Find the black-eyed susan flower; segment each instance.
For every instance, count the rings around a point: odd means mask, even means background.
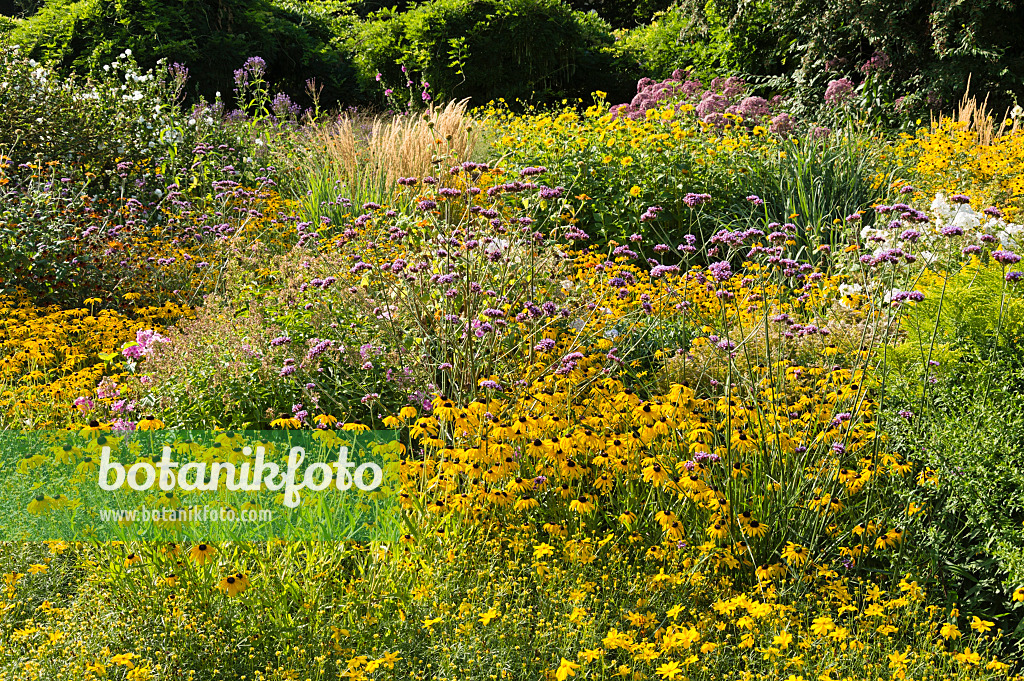
[[[189,552],[189,556],[196,564],[201,565],[205,564],[213,559],[213,556],[216,552],[215,547],[210,544],[204,543],[193,545]]]
[[[752,537],[762,537],[766,535],[768,531],[768,526],[756,520],[752,520],[746,525],[745,532]]]
[[[79,430],[79,435],[84,437],[92,435],[99,432],[108,432],[111,428],[110,424],[104,424],[94,419],[91,420]]]
[[[788,542],[782,553],[782,557],[791,565],[799,567],[806,563],[809,556],[809,550],[805,547],[792,542]]]
[[[136,423],[136,429],[142,431],[152,431],[164,428],[164,422],[151,415],[146,415]]]
[[[52,499],[44,494],[42,493],[37,493],[29,503],[27,509],[31,514],[38,515],[46,513],[50,511],[52,507]]]
[[[234,597],[246,590],[246,583],[236,575],[228,575],[221,580],[217,588],[225,593],[229,597]]]

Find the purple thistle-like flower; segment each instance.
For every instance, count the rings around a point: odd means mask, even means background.
[[[997,250],[992,253],[992,258],[1003,266],[1011,265],[1020,262],[1021,258],[1022,257],[1011,251]]]
[[[731,270],[730,263],[727,261],[718,261],[708,266],[708,270],[717,281],[724,281],[730,278],[733,274]]]
[[[1003,217],[1003,213],[999,209],[994,206],[991,206],[984,209],[983,213],[990,216],[994,218],[999,218]]]
[[[433,210],[437,208],[437,203],[434,201],[429,199],[425,199],[417,202],[417,208],[423,212],[427,212]]]
[[[950,201],[957,204],[969,204],[971,200],[969,196],[962,194],[958,194],[950,197]]]
[[[1024,272],[1016,271],[1006,272],[1005,279],[1008,282],[1016,282],[1024,280]]]
[[[710,194],[689,193],[684,196],[684,202],[688,207],[693,208],[700,206],[712,199]]]

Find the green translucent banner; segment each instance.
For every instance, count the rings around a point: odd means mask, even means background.
[[[395,541],[402,532],[398,488],[398,464],[402,449],[393,431],[178,431],[104,432],[87,428],[78,433],[42,431],[0,433],[0,541],[49,540],[86,541],[173,541],[324,540]]]

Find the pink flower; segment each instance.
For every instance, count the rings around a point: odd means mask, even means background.
[[[827,86],[824,98],[826,103],[831,106],[838,106],[851,97],[852,97],[854,88],[852,81],[844,77],[844,78],[831,81]]]

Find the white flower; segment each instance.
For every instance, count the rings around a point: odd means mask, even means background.
[[[1015,119],[1019,117],[1024,113],[1024,109],[1020,105],[1016,105],[1011,112],[1010,116]]]
[[[844,283],[839,285],[839,291],[843,296],[847,296],[860,293],[863,291],[863,287],[859,284],[850,284]]]
[[[967,205],[962,205],[957,211],[952,222],[954,226],[960,227],[966,230],[977,228],[980,224],[980,219],[974,209]]]
[[[569,327],[578,332],[583,330],[586,325],[586,321],[582,319],[576,319],[569,323]]]
[[[609,328],[604,331],[603,336],[607,339],[614,339],[620,335],[619,331],[613,328]]]
[[[948,218],[950,214],[950,207],[943,193],[938,193],[931,204],[930,209],[932,213],[944,219]]]

